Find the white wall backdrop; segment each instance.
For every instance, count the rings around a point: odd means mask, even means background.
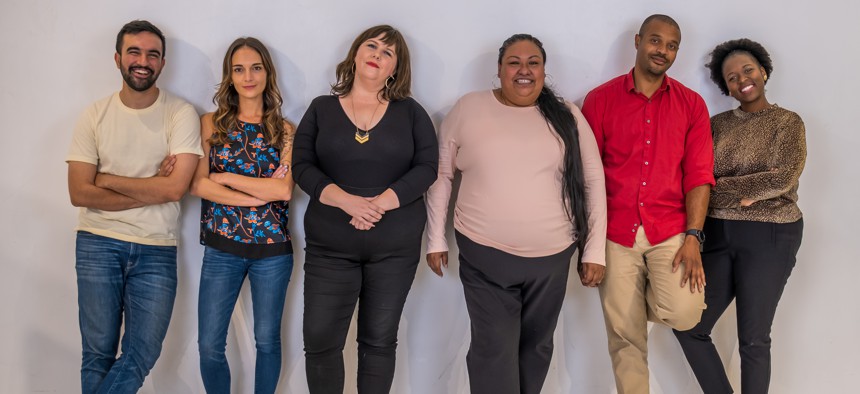
[[[80,352],[73,250],[77,210],[68,203],[65,157],[75,119],[88,104],[119,89],[122,80],[112,60],[115,34],[126,21],[139,18],[151,20],[167,34],[167,65],[158,84],[189,100],[202,113],[210,110],[224,52],[234,38],[248,34],[262,39],[273,53],[285,98],[285,115],[298,122],[311,98],[327,93],[337,64],[358,32],[371,25],[390,22],[406,34],[413,56],[414,94],[438,124],[458,97],[470,91],[492,87],[496,49],[512,33],[529,32],[544,40],[552,83],[566,98],[579,104],[591,88],[632,68],[634,59],[633,36],[644,16],[658,12],[673,15],[682,26],[683,42],[671,75],[702,94],[714,115],[735,105],[732,99],[721,96],[702,68],[711,47],[727,39],[747,37],[763,42],[776,61],[768,91],[770,100],[799,113],[807,124],[809,156],[800,191],[806,226],[805,239],[774,324],[772,393],[858,393],[860,313],[857,279],[860,275],[856,225],[860,221],[857,111],[859,3],[834,0],[699,1],[695,0],[513,1],[399,1],[267,0],[101,1],[3,0],[0,4],[0,107],[7,150],[0,157],[0,204],[3,208],[0,234],[0,393],[78,393]],[[468,393],[464,357],[469,344],[468,319],[454,260],[446,277],[438,279],[422,263],[404,312],[393,393]],[[613,393],[614,387],[597,293],[581,287],[573,274],[557,332],[555,358],[546,382],[544,393]],[[142,393],[203,393],[197,365],[196,304],[202,248],[197,242],[199,200],[188,197],[184,200],[178,295],[163,354],[145,384]],[[297,261],[289,291],[283,328],[284,361],[279,393],[306,393],[301,333],[303,240],[301,220],[308,197],[300,193],[291,204]],[[652,393],[698,393],[698,388],[673,336],[664,327],[653,327],[651,341]],[[228,350],[236,392],[249,393],[253,386],[253,346],[249,300],[243,292],[229,333]],[[736,388],[740,378],[732,308],[718,326],[715,336]],[[354,392],[355,349],[352,335],[346,351],[349,392]]]

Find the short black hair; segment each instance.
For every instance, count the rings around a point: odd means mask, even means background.
[[[680,27],[678,23],[671,17],[667,15],[661,14],[653,14],[646,18],[641,25],[638,34],[641,37],[644,33],[646,26],[653,21],[659,21],[670,25],[678,29],[680,33]]]
[[[166,54],[166,41],[162,31],[148,21],[144,20],[134,20],[124,25],[118,33],[116,40],[116,53],[121,54],[124,35],[129,34],[137,34],[143,32],[149,32],[158,36],[162,43],[162,59]]]
[[[766,49],[759,43],[746,38],[743,38],[724,42],[716,46],[710,54],[712,60],[704,66],[709,69],[711,79],[719,88],[724,95],[729,95],[728,88],[722,74],[722,68],[725,61],[729,56],[739,53],[747,53],[764,69],[767,76],[771,75],[773,70],[772,61],[770,56]]]

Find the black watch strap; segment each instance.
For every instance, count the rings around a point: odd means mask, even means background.
[[[688,236],[694,236],[698,242],[700,247],[700,252],[704,251],[703,250],[703,245],[705,241],[705,235],[703,231],[698,229],[690,229],[685,231],[685,235]]]

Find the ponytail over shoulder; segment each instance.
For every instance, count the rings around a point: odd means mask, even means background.
[[[576,247],[578,254],[577,263],[581,265],[585,243],[589,233],[587,216],[583,166],[581,158],[578,127],[571,110],[561,97],[556,94],[550,87],[544,86],[537,100],[537,107],[552,129],[557,133],[564,145],[564,153],[562,179],[562,197],[567,215],[574,225]]]
[[[580,152],[579,135],[575,117],[566,103],[550,86],[544,85],[537,99],[537,107],[549,126],[557,133],[564,145],[564,152],[561,196],[568,219],[572,221],[574,228],[574,239],[578,252],[577,265],[581,264],[586,240],[589,234],[587,215],[583,165]],[[517,42],[525,40],[534,43],[540,51],[545,64],[547,60],[546,52],[541,41],[532,35],[520,33],[513,35],[504,41],[498,52],[497,62],[501,66],[504,54],[508,47]]]

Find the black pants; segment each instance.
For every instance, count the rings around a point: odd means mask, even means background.
[[[305,216],[306,246],[303,331],[305,348],[307,381],[311,393],[342,393],[344,388],[344,365],[342,352],[350,323],[358,300],[357,338],[358,346],[358,393],[389,393],[394,374],[398,327],[406,298],[413,281],[420,256],[421,239],[426,217],[423,199],[419,200],[387,213],[373,229],[366,231],[355,230],[349,223],[350,217],[338,209],[312,201]]]
[[[707,306],[698,325],[689,331],[675,333],[704,393],[732,393],[733,391],[710,335],[715,324],[732,300],[736,299],[738,337],[741,362],[741,392],[745,394],[767,393],[770,379],[771,359],[770,352],[771,342],[770,333],[778,302],[796,261],[796,254],[801,244],[803,221],[784,224],[714,219],[707,218],[704,230],[707,237],[702,258],[707,284],[705,296]]]
[[[573,245],[558,254],[543,257],[529,258],[512,255],[493,248],[477,244],[457,231],[456,237],[459,248],[460,275],[464,290],[467,309],[471,320],[471,343],[467,356],[467,366],[472,394],[540,393],[547,374],[553,351],[553,336],[565,294],[571,258],[575,250]]]

